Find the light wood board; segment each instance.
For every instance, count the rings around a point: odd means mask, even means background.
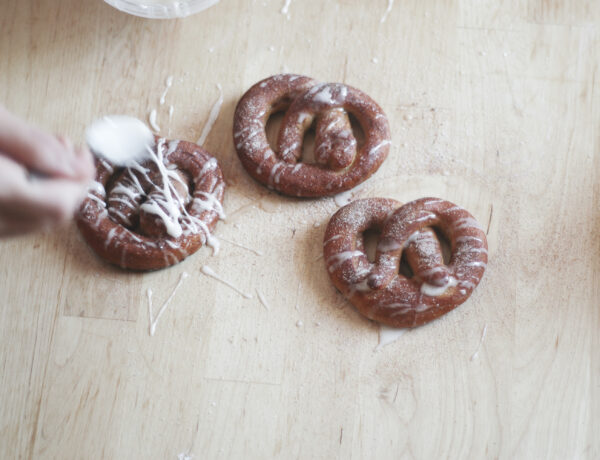
[[[214,258],[205,248],[174,268],[148,274],[127,274],[103,263],[86,247],[73,225],[56,231],[0,242],[0,458],[112,459],[241,458],[364,459],[495,458],[509,459],[600,458],[600,174],[599,2],[594,0],[446,1],[397,0],[382,23],[388,0],[292,0],[287,18],[281,11],[285,0],[225,0],[201,14],[181,20],[151,21],[125,15],[97,0],[7,0],[0,11],[0,100],[8,109],[36,123],[81,141],[85,125],[102,114],[123,113],[145,118],[154,107],[164,136],[196,141],[222,86],[225,103],[205,145],[219,159],[229,185],[224,205],[230,219],[219,223],[215,234],[223,238],[221,253]],[[257,80],[282,71],[302,73],[324,81],[340,81],[361,88],[381,104],[389,117],[394,143],[388,160],[355,196],[384,196],[406,201],[429,195],[444,197],[469,209],[488,231],[490,260],[484,279],[469,301],[438,321],[409,332],[377,352],[378,327],[360,316],[334,289],[319,258],[325,224],[338,207],[331,198],[304,202],[277,196],[251,180],[238,162],[231,135],[233,110],[241,94]],[[146,290],[152,288],[156,306],[166,299],[184,271],[189,274],[150,337]],[[199,271],[206,264],[254,298],[247,300]],[[175,79],[162,107],[158,101],[170,74]],[[262,252],[262,256],[230,244],[225,239]],[[168,106],[175,108],[169,123]]]

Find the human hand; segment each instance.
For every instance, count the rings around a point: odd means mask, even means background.
[[[29,124],[10,113],[0,106],[0,236],[16,235],[58,224],[71,219],[95,174],[92,156],[87,147],[74,147],[68,139],[55,136]]]

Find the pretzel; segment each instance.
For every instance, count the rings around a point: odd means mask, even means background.
[[[377,103],[358,89],[339,83],[320,83],[310,78],[298,75],[284,74],[270,77],[254,85],[246,92],[237,105],[234,117],[233,138],[238,155],[246,171],[257,181],[285,195],[304,197],[316,197],[332,195],[351,189],[368,178],[377,170],[388,155],[390,143],[390,131],[386,116]],[[266,133],[266,124],[271,114],[286,110],[279,132],[276,153],[270,147]],[[315,164],[301,163],[303,137],[315,120]],[[365,135],[365,142],[359,148],[352,132],[348,112],[356,117]]]
[[[225,184],[217,160],[196,144],[183,141],[168,141],[158,139],[149,159],[142,164],[136,163],[127,168],[117,168],[103,160],[97,160],[97,177],[78,213],[77,220],[78,227],[86,241],[98,255],[110,262],[123,268],[138,270],[151,270],[163,268],[176,264],[199,249],[204,244],[215,245],[216,241],[211,234],[219,218],[224,218],[222,206]]]
[[[397,201],[381,198],[370,198],[355,201],[337,211],[328,224],[324,239],[324,258],[332,283],[347,297],[364,316],[392,327],[415,327],[436,319],[466,301],[480,281],[487,265],[487,243],[485,234],[471,214],[464,209],[449,202],[438,198],[423,198],[401,206]],[[374,263],[370,263],[365,252],[363,233],[370,228],[380,232]],[[442,233],[450,243],[451,253],[449,263],[445,265],[440,243],[434,229]],[[403,252],[414,276],[407,277],[399,273],[401,259]]]

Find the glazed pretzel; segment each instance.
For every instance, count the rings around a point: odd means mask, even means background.
[[[252,177],[266,186],[286,195],[302,197],[318,197],[336,194],[351,189],[371,176],[379,167],[388,155],[390,143],[390,133],[387,118],[377,103],[361,91],[343,84],[320,83],[310,78],[298,75],[284,74],[270,77],[252,86],[239,101],[235,111],[233,133],[235,147],[243,166]],[[266,124],[271,114],[286,110],[279,133],[276,153],[270,148],[266,133]],[[316,119],[315,152],[315,164],[301,163],[303,136]],[[366,137],[364,144],[359,148],[353,134],[348,113],[356,117]]]
[[[224,218],[222,206],[225,185],[221,171],[216,159],[198,146],[189,142],[158,139],[150,160],[125,168],[115,168],[103,160],[97,161],[97,177],[78,213],[77,222],[79,229],[87,242],[101,257],[123,268],[139,270],[153,270],[176,264],[199,249],[204,244],[216,244],[211,234],[220,216]]]
[[[485,234],[471,214],[462,208],[447,201],[435,198],[423,198],[402,206],[397,201],[380,198],[371,198],[355,201],[340,209],[329,222],[324,239],[324,257],[329,274],[334,284],[356,307],[366,317],[393,327],[415,327],[428,322],[446,313],[466,301],[483,276],[487,262],[487,243]],[[365,252],[363,233],[371,228],[381,232],[374,263],[370,263]],[[448,239],[451,249],[451,259],[445,266],[440,243],[433,228],[438,230]],[[400,263],[403,252],[414,275],[408,278],[399,273]]]

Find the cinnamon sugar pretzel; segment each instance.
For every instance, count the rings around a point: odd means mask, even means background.
[[[234,143],[239,157],[245,169],[257,181],[283,194],[301,197],[316,197],[332,195],[351,189],[371,176],[380,166],[387,156],[390,148],[390,132],[387,119],[379,105],[368,96],[357,89],[338,83],[320,83],[310,78],[298,75],[283,74],[270,77],[254,85],[246,92],[237,105],[234,118]],[[303,137],[315,120],[315,164],[301,163]],[[285,110],[277,142],[276,152],[270,147],[266,133],[266,125],[270,115]],[[348,113],[356,117],[365,135],[365,142],[359,147],[353,133]]]
[[[84,238],[97,254],[112,263],[128,269],[149,270],[164,268],[179,262],[196,251],[204,244],[215,245],[216,241],[211,234],[219,218],[224,216],[222,206],[225,185],[221,171],[216,159],[198,145],[183,141],[167,141],[158,139],[148,161],[133,164],[130,168],[117,168],[102,160],[97,161],[97,177],[78,213],[77,224]]]
[[[355,201],[340,209],[329,222],[324,239],[324,257],[329,274],[334,284],[356,307],[366,317],[393,327],[415,327],[436,319],[466,301],[480,281],[487,265],[487,243],[485,234],[471,214],[462,208],[442,199],[434,198],[423,198],[402,206],[397,201],[380,198],[369,198]],[[374,262],[369,262],[364,246],[363,233],[370,229],[381,231]],[[451,255],[448,265],[444,263],[441,246],[434,229],[442,233],[450,243]],[[413,277],[407,277],[399,273],[403,252],[413,273]]]

